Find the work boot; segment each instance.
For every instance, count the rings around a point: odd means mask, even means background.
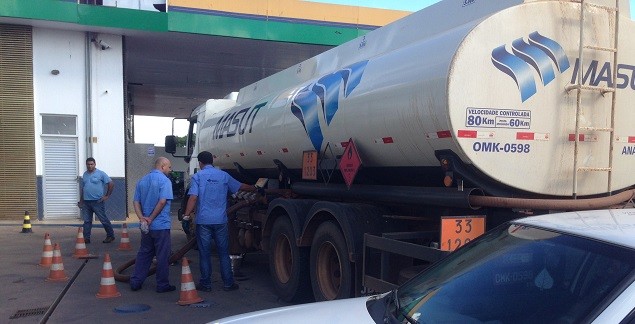
[[[211,292],[212,288],[210,287],[203,286],[203,285],[199,283],[195,285],[196,289],[196,290],[206,292]]]
[[[114,241],[114,237],[108,236],[110,237],[108,237],[102,242],[105,243],[110,243]]]
[[[239,289],[239,285],[235,283],[234,282],[231,286],[227,287],[223,287],[223,291],[227,291],[225,292],[237,290]]]
[[[162,293],[174,291],[176,290],[176,287],[173,285],[168,285],[168,286],[161,289],[156,289],[157,293]]]

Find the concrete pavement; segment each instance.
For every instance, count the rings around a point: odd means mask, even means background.
[[[121,236],[121,222],[114,222],[116,240],[108,244],[101,243],[106,234],[98,221],[92,229],[91,244],[87,244],[88,251],[100,257],[88,261],[48,319],[48,323],[135,323],[142,322],[165,323],[183,322],[192,323],[204,323],[211,320],[240,313],[288,305],[288,303],[279,300],[273,291],[265,254],[246,255],[241,271],[251,279],[238,282],[241,289],[231,292],[222,292],[217,260],[213,258],[213,292],[197,292],[204,302],[195,306],[179,306],[181,267],[180,263],[170,267],[170,281],[178,290],[167,293],[156,293],[155,276],[149,276],[141,291],[132,292],[127,283],[116,282],[116,286],[122,297],[99,299],[94,295],[99,291],[104,255],[109,252],[114,269],[134,258],[139,245],[140,233],[136,223],[130,223],[128,230],[133,251],[117,251]],[[33,233],[21,233],[23,222],[0,222],[0,294],[2,301],[0,308],[0,323],[39,323],[46,312],[63,290],[67,282],[46,282],[50,269],[38,266],[41,259],[45,233],[49,233],[53,244],[60,243],[65,274],[71,279],[85,261],[73,258],[78,227],[82,225],[79,220],[60,222],[31,221]],[[176,251],[187,242],[185,236],[175,216],[172,231],[172,250]],[[186,254],[195,283],[199,277],[197,251],[191,250]],[[135,309],[137,304],[146,305],[150,309],[142,312],[126,312]],[[123,273],[131,274],[132,267]]]

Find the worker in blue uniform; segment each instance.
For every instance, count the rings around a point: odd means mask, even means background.
[[[147,276],[153,259],[156,255],[156,291],[160,293],[173,291],[177,288],[169,283],[169,258],[171,251],[171,243],[170,232],[171,226],[170,207],[173,196],[171,180],[167,176],[171,169],[171,163],[166,157],[159,157],[155,162],[153,170],[142,178],[136,185],[133,204],[135,212],[140,222],[140,226],[142,230],[140,247],[137,254],[134,272],[130,279],[130,286],[133,291],[140,290]]]
[[[217,169],[213,167],[213,156],[210,152],[204,151],[198,154],[198,159],[200,171],[192,176],[191,186],[188,193],[189,197],[183,217],[186,220],[190,219],[190,215],[196,206],[196,235],[199,254],[199,267],[201,274],[199,282],[196,286],[197,290],[204,291],[211,291],[211,240],[215,242],[219,258],[220,270],[224,291],[232,291],[239,288],[235,282],[231,268],[231,262],[229,254],[229,231],[227,221],[227,198],[228,192],[235,193],[240,190],[247,191],[255,191],[257,187],[239,182],[224,171]]]

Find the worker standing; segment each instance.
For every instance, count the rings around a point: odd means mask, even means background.
[[[171,240],[170,233],[171,225],[170,208],[173,195],[171,182],[167,176],[171,169],[171,163],[166,157],[159,157],[155,162],[153,170],[142,178],[136,185],[133,204],[135,212],[140,222],[140,227],[142,231],[141,242],[136,259],[134,272],[130,279],[131,290],[135,291],[140,290],[148,274],[152,261],[156,255],[156,291],[160,293],[173,291],[177,288],[169,283],[169,258],[171,250]]]
[[[196,235],[199,254],[199,265],[201,276],[196,288],[201,291],[211,291],[211,239],[215,242],[219,258],[220,270],[224,291],[232,291],[240,288],[234,281],[229,253],[229,233],[227,221],[227,192],[235,193],[240,190],[249,191],[256,191],[255,187],[237,181],[227,173],[213,167],[213,156],[210,152],[204,151],[198,154],[198,159],[200,171],[193,175],[190,189],[188,193],[189,197],[183,218],[187,220],[196,206]]]
[[[96,168],[96,160],[92,157],[86,158],[86,165],[87,171],[84,172],[80,184],[80,200],[77,205],[80,208],[83,221],[83,236],[86,243],[91,243],[91,234],[93,217],[93,213],[95,214],[104,227],[107,235],[103,243],[110,243],[114,241],[114,233],[112,225],[105,212],[105,201],[108,200],[114,188],[114,183],[105,172]]]

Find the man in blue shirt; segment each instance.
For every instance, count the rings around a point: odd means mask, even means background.
[[[112,225],[106,215],[104,202],[109,199],[114,187],[114,183],[106,173],[96,168],[96,162],[94,158],[90,157],[86,159],[87,171],[83,173],[82,179],[80,185],[80,200],[77,205],[81,210],[83,222],[83,235],[86,243],[90,243],[93,216],[93,212],[102,224],[106,232],[107,236],[103,243],[109,243],[114,241],[114,233]]]
[[[173,198],[172,185],[167,175],[171,170],[171,163],[166,157],[159,157],[155,162],[153,170],[139,181],[136,186],[133,203],[135,212],[139,219],[142,230],[140,247],[136,257],[135,268],[130,280],[131,290],[135,291],[140,290],[148,274],[154,256],[156,256],[156,291],[160,293],[173,291],[177,288],[169,283],[169,258],[171,251],[171,245],[170,230],[171,226],[170,207]]]
[[[201,291],[211,291],[211,240],[214,239],[219,257],[220,269],[224,291],[231,291],[240,288],[234,281],[229,254],[229,235],[226,212],[228,191],[235,193],[240,190],[249,191],[255,191],[256,187],[244,184],[236,180],[227,173],[213,167],[213,156],[210,152],[204,151],[197,155],[200,170],[192,177],[188,201],[183,218],[188,220],[198,202],[196,214],[196,234],[199,253],[199,265],[201,276],[199,283],[195,287]]]

